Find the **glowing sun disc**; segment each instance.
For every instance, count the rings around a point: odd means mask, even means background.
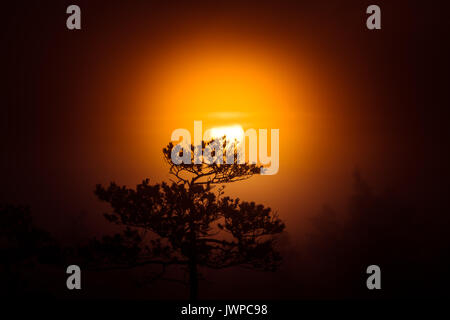
[[[214,139],[221,138],[226,135],[226,139],[232,141],[237,140],[235,141],[241,142],[243,139],[244,135],[244,131],[241,125],[234,125],[232,126],[214,127],[208,130],[205,134],[205,135],[208,139]]]

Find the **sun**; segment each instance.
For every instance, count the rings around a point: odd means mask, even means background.
[[[205,134],[206,139],[212,139],[221,138],[225,135],[227,140],[241,142],[244,138],[244,131],[241,125],[231,125],[233,126],[228,126],[214,127],[206,131]]]

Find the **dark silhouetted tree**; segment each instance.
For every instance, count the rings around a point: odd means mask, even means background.
[[[41,229],[36,227],[33,223],[29,208],[25,206],[17,206],[9,204],[0,204],[0,295],[4,295],[11,297],[22,295],[29,289],[26,275],[39,264],[56,264],[60,258],[60,250],[59,246],[49,233]]]
[[[285,227],[278,215],[269,208],[253,202],[246,202],[224,196],[223,192],[224,184],[247,179],[260,172],[260,167],[254,164],[221,164],[194,164],[194,153],[191,154],[192,163],[175,165],[170,159],[174,146],[171,142],[163,151],[164,157],[170,165],[170,173],[175,179],[169,184],[165,182],[151,185],[147,178],[134,189],[112,183],[107,187],[97,185],[95,193],[99,199],[110,204],[114,211],[105,214],[106,220],[125,227],[123,233],[105,237],[100,241],[94,241],[89,252],[97,263],[99,258],[105,268],[127,268],[137,266],[156,264],[161,266],[161,272],[156,275],[163,279],[167,267],[174,265],[184,266],[187,274],[191,300],[198,298],[199,267],[218,269],[237,266],[272,271],[276,270],[281,260],[280,256],[275,247],[276,235],[281,233]],[[226,155],[213,152],[210,155],[222,157],[226,163]],[[208,149],[212,142],[202,143],[202,150]],[[234,157],[237,161],[237,150],[234,146]],[[222,141],[226,145],[225,136]]]

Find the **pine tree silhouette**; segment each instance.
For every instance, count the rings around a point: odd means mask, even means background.
[[[105,268],[129,268],[146,265],[161,265],[161,272],[155,275],[155,279],[164,279],[164,275],[168,267],[173,265],[184,266],[188,277],[189,295],[192,300],[198,299],[199,281],[199,267],[218,269],[237,266],[270,271],[276,270],[282,258],[275,247],[276,235],[282,232],[286,226],[272,209],[253,202],[246,202],[225,196],[223,190],[225,184],[246,179],[260,172],[261,167],[254,164],[242,163],[226,164],[226,154],[211,150],[214,140],[202,143],[202,152],[209,149],[210,154],[218,159],[224,160],[222,164],[216,162],[212,164],[194,164],[194,152],[191,152],[191,164],[177,164],[172,163],[171,156],[176,147],[171,142],[163,151],[164,156],[170,167],[169,172],[174,178],[173,182],[152,184],[146,179],[134,189],[112,183],[106,187],[97,184],[95,194],[99,199],[110,204],[113,211],[104,215],[107,220],[124,227],[124,231],[120,234],[105,237],[100,241],[96,240],[91,243],[89,253],[94,261],[100,262]],[[236,161],[238,153],[235,143],[230,145],[235,147],[228,150],[233,153]],[[229,141],[223,137],[219,142],[226,146]],[[180,156],[186,151],[178,150]],[[191,145],[191,151],[196,149]]]

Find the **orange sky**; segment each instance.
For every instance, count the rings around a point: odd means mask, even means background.
[[[118,95],[128,107],[118,114],[117,129],[125,132],[127,137],[121,146],[124,155],[133,154],[132,163],[126,173],[119,169],[114,174],[114,180],[129,185],[137,184],[146,175],[154,181],[168,180],[167,167],[163,160],[161,149],[169,142],[172,131],[178,128],[186,128],[193,134],[194,119],[203,121],[203,133],[207,128],[239,124],[245,129],[280,129],[280,170],[275,176],[259,176],[227,187],[228,194],[263,203],[276,209],[288,219],[301,220],[307,214],[292,209],[293,204],[303,200],[313,210],[321,206],[327,194],[337,197],[348,190],[331,182],[337,179],[350,181],[350,175],[358,160],[347,156],[358,136],[346,136],[345,117],[337,111],[341,105],[355,104],[359,97],[349,89],[355,85],[347,74],[342,79],[338,69],[329,68],[322,54],[315,54],[314,50],[305,44],[293,51],[292,47],[274,38],[260,38],[238,33],[221,34],[217,32],[213,34],[206,32],[192,32],[166,42],[147,60],[141,51],[138,59],[125,66],[126,70],[119,68],[116,77],[125,77],[123,92]],[[130,163],[125,158],[122,163]]]
[[[377,46],[377,36],[368,37],[360,31],[361,18],[358,7],[342,9],[340,3],[325,8],[293,3],[294,11],[288,6],[239,4],[222,7],[200,5],[196,10],[161,3],[157,8],[150,4],[141,4],[145,10],[130,4],[129,13],[118,4],[104,6],[92,4],[86,14],[89,31],[68,34],[53,27],[53,19],[43,20],[33,43],[13,54],[24,53],[20,66],[29,58],[24,54],[32,49],[38,62],[31,68],[22,67],[24,74],[33,71],[34,79],[27,85],[27,95],[21,94],[23,113],[29,115],[25,123],[20,109],[14,109],[17,97],[12,98],[11,109],[17,113],[16,122],[24,125],[18,136],[29,144],[14,143],[11,147],[23,153],[15,170],[11,171],[9,182],[15,186],[8,196],[12,198],[37,188],[42,194],[31,194],[26,201],[54,225],[65,225],[67,215],[75,217],[81,210],[103,222],[101,214],[104,209],[92,193],[95,184],[113,181],[133,187],[147,177],[154,183],[169,179],[161,150],[169,141],[173,130],[184,127],[193,133],[193,120],[202,120],[204,129],[237,124],[246,129],[280,129],[279,172],[273,176],[259,176],[227,187],[228,194],[268,205],[279,211],[289,227],[295,229],[326,202],[334,204],[336,199],[345,200],[351,185],[351,172],[358,165],[372,183],[400,174],[399,169],[402,150],[395,139],[404,141],[408,135],[396,135],[385,129],[397,126],[395,96],[390,92],[398,89],[379,81],[390,67],[386,46]],[[53,47],[51,51],[41,51],[40,47]],[[406,168],[398,180],[409,174]],[[59,18],[59,9],[50,12]],[[17,83],[26,78],[18,75]],[[382,113],[389,108],[389,117]]]

